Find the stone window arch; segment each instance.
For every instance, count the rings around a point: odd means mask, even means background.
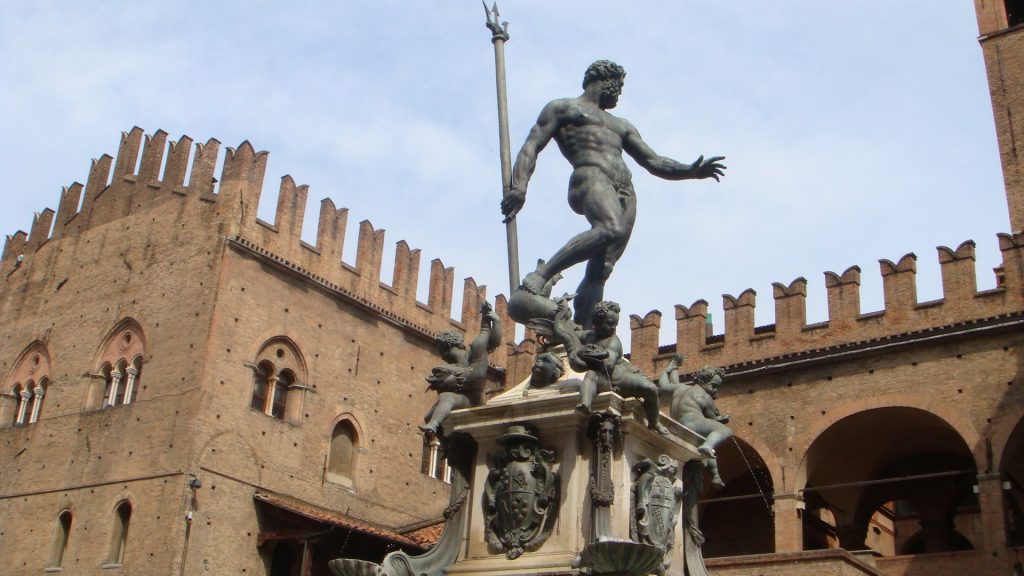
[[[357,465],[359,446],[359,432],[353,421],[346,417],[338,421],[332,430],[328,463],[327,480],[349,487],[354,487],[354,483]]]
[[[275,418],[297,425],[301,423],[305,392],[314,389],[307,384],[306,375],[306,365],[297,345],[289,337],[277,336],[266,341],[260,348],[253,361],[246,364],[253,370],[253,382],[250,408]]]
[[[8,378],[8,382],[0,410],[0,421],[5,425],[26,425],[38,421],[42,413],[44,399],[50,384],[50,359],[45,345],[40,342],[34,342],[27,347],[18,358]]]
[[[70,510],[64,509],[58,515],[54,535],[51,547],[48,568],[61,568],[63,565],[63,558],[68,544],[72,522],[72,515]]]
[[[98,357],[96,373],[92,375],[96,381],[89,394],[89,408],[109,408],[133,403],[137,400],[145,357],[146,347],[145,338],[141,325],[133,319],[127,318],[117,324],[103,340]]]
[[[110,544],[106,560],[103,566],[118,566],[124,564],[125,553],[132,510],[132,506],[129,500],[122,500],[115,506],[112,530]]]

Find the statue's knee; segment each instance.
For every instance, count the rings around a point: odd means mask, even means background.
[[[617,223],[601,226],[600,231],[602,241],[607,244],[617,244],[625,242],[629,236],[625,225]]]

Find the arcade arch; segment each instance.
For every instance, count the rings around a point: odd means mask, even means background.
[[[706,540],[702,550],[706,558],[775,552],[773,499],[774,485],[770,469],[762,455],[749,443],[740,438],[734,436],[716,448],[720,474],[727,485],[719,491],[712,491],[709,478],[705,478],[705,485],[699,511],[699,524]]]
[[[901,406],[868,409],[845,416],[828,427],[810,444],[801,466],[805,482],[801,490],[806,508],[803,518],[804,549],[840,547],[850,550],[872,549],[886,556],[972,549],[981,543],[980,514],[974,490],[977,468],[972,452],[960,433],[944,419],[923,409]]]
[[[1003,505],[1007,537],[1007,545],[1013,547],[1024,546],[1024,417],[1021,417],[1015,426],[1008,439],[1001,458],[1000,470],[1003,492]]]

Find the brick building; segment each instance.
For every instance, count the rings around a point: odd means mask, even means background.
[[[461,321],[450,319],[454,271],[433,260],[427,303],[415,301],[420,252],[398,242],[392,283],[379,281],[385,233],[362,221],[355,265],[340,263],[347,212],[323,201],[315,247],[299,240],[307,189],[284,176],[274,223],[255,218],[267,156],[246,143],[227,151],[215,191],[216,139],[195,147],[188,184],[184,182],[193,143],[186,137],[169,144],[163,131],[147,136],[138,128],[123,134],[116,160],[106,155],[94,161],[86,186],[74,184],[62,192],[58,209],[39,212],[29,234],[9,235],[1,265],[4,282],[0,302],[5,320],[0,356],[6,380],[1,407],[0,544],[7,574],[38,574],[45,570],[84,574],[292,573],[311,565],[313,574],[326,574],[326,561],[338,554],[378,559],[390,548],[417,550],[431,540],[415,531],[437,523],[449,496],[442,463],[416,428],[433,399],[422,379],[438,358],[433,335],[447,328],[477,327],[484,289],[467,279]]]
[[[448,498],[442,462],[415,429],[433,398],[423,391],[422,376],[436,361],[432,335],[451,326],[475,334],[484,288],[467,279],[459,321],[450,319],[454,272],[434,259],[425,304],[415,299],[420,252],[398,242],[392,282],[380,282],[385,233],[362,221],[355,264],[340,262],[348,212],[324,200],[314,246],[300,240],[307,189],[284,176],[273,224],[255,217],[267,159],[247,142],[229,151],[218,173],[216,139],[201,145],[135,129],[123,135],[117,156],[95,160],[86,184],[64,189],[57,210],[38,213],[29,233],[9,235],[0,263],[0,310],[5,320],[0,346],[0,460],[0,549],[7,574],[323,574],[326,560],[340,554],[378,560],[388,549],[425,547]],[[859,304],[860,267],[825,274],[829,315],[826,323],[806,324],[806,279],[774,285],[775,324],[755,327],[756,292],[724,297],[725,333],[708,333],[706,301],[675,307],[676,342],[659,343],[660,311],[631,317],[631,360],[653,376],[676,354],[688,355],[684,370],[717,363],[730,373],[718,404],[733,415],[737,441],[719,450],[726,489],[708,495],[702,512],[710,567],[718,574],[791,574],[793,562],[846,564],[885,574],[1012,574],[1024,533],[1024,212],[1024,179],[1018,151],[1024,90],[1024,4],[1018,0],[975,0],[1006,185],[1011,229],[998,237],[1003,259],[995,290],[977,291],[973,241],[936,250],[942,269],[943,299],[917,301],[914,254],[880,262],[885,310],[862,314]],[[529,339],[491,355],[496,366],[508,366],[508,382],[525,379],[535,345]],[[494,368],[490,377],[500,387],[506,375]]]

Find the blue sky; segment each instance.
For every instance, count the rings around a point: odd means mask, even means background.
[[[708,299],[718,332],[722,329],[721,294],[758,291],[757,324],[774,322],[771,283],[808,278],[808,322],[826,320],[823,272],[862,266],[862,312],[883,308],[878,259],[917,253],[919,301],[942,297],[935,246],[977,241],[979,289],[995,286],[991,268],[1000,262],[994,235],[1009,228],[987,88],[972,2],[911,0],[822,3],[808,0],[704,2],[506,1],[499,6],[513,36],[506,48],[513,154],[546,100],[579,94],[583,70],[593,59],[612,58],[629,73],[617,113],[629,119],[658,153],[688,162],[700,155],[727,155],[728,174],[722,182],[662,182],[632,164],[639,201],[638,227],[605,292],[629,313],[664,312],[662,344],[674,341],[673,305]],[[472,275],[494,295],[508,290],[503,229],[499,213],[500,184],[492,50],[481,4],[474,0],[439,2],[114,2],[92,3],[8,0],[0,5],[0,170],[8,183],[0,193],[0,228],[6,235],[30,226],[33,212],[56,205],[60,187],[86,178],[90,159],[115,153],[120,131],[136,126],[235,146],[247,139],[270,156],[260,215],[272,221],[278,180],[287,173],[310,188],[304,237],[313,239],[319,200],[328,196],[351,210],[344,260],[354,261],[356,223],[364,219],[388,231],[387,246],[402,239],[423,250],[420,299],[424,301],[428,261],[439,256],[461,278]],[[569,168],[553,145],[542,154],[519,225],[523,273],[587,225],[564,203]],[[580,274],[571,272],[555,291],[573,291]],[[388,257],[381,275],[390,280]]]

